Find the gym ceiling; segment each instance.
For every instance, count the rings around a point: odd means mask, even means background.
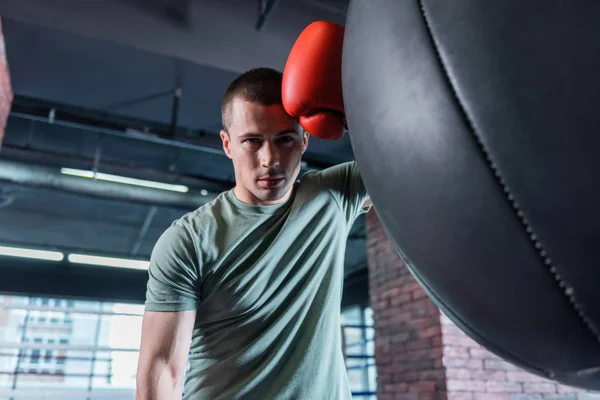
[[[349,1],[285,0],[278,1],[224,0],[114,0],[88,1],[40,0],[0,0],[0,13],[15,99],[0,152],[0,245],[62,252],[66,259],[60,263],[35,259],[1,258],[0,291],[129,301],[142,301],[146,271],[70,263],[69,254],[147,260],[158,237],[173,220],[234,185],[232,164],[222,151],[218,134],[221,127],[219,106],[224,89],[237,74],[255,66],[268,66],[282,70],[294,40],[306,25],[319,18],[343,24]],[[353,159],[350,143],[347,137],[333,143],[312,138],[304,160],[306,168],[321,168]],[[365,219],[359,219],[349,234],[346,262],[346,275],[366,272]],[[112,175],[186,186],[187,193],[114,183]],[[87,177],[93,170],[109,175],[95,181]]]

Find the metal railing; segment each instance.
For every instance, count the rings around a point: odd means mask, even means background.
[[[16,333],[11,341],[7,336],[0,340],[0,399],[104,399],[133,400],[135,396],[135,369],[123,371],[120,362],[127,357],[130,363],[136,360],[140,348],[108,344],[106,337],[101,338],[101,321],[116,318],[127,320],[135,319],[141,324],[142,313],[112,311],[102,307],[102,303],[98,303],[93,307],[53,306],[0,301],[0,313],[4,312],[4,318],[0,318],[0,334],[3,327],[13,329]],[[373,327],[368,325],[344,325],[342,329],[344,339],[344,354],[348,371],[354,379],[353,399],[375,399],[375,390],[369,384],[371,371],[375,369],[374,357],[372,353],[373,335]],[[49,322],[49,316],[59,318],[63,315],[69,318],[68,330],[56,334],[56,325],[36,323],[44,314]],[[44,334],[55,335],[51,341],[43,338]],[[70,336],[83,329],[78,336]],[[64,343],[58,338],[64,334]]]

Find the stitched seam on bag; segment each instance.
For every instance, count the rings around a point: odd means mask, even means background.
[[[430,39],[438,61],[449,86],[451,92],[459,107],[460,112],[467,122],[470,131],[476,140],[490,168],[493,172],[497,182],[502,188],[510,204],[536,250],[543,263],[547,266],[548,270],[557,283],[561,291],[566,297],[571,305],[586,327],[600,343],[600,330],[596,327],[594,323],[584,312],[575,295],[573,287],[567,283],[559,273],[537,235],[533,231],[531,226],[499,170],[496,163],[494,162],[481,137],[477,133],[474,122],[468,113],[457,93],[455,83],[445,65],[433,32],[424,4],[424,0],[418,0],[421,12],[428,35]],[[549,376],[553,377],[551,370]]]

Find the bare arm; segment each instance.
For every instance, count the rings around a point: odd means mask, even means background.
[[[188,356],[196,312],[195,310],[178,312],[145,312],[142,325],[141,345],[136,378],[136,400],[168,400],[181,399],[182,393],[182,379]]]

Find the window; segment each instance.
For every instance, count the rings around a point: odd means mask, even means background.
[[[30,363],[33,364],[38,364],[39,362],[41,352],[40,349],[33,349],[31,352]]]
[[[44,359],[44,363],[47,364],[51,363],[53,360],[53,354],[52,350],[46,350],[45,353]]]
[[[58,299],[46,299],[35,297],[4,296],[0,293],[0,301],[7,316],[6,332],[12,333],[3,340],[9,345],[7,350],[0,352],[0,371],[7,371],[7,378],[3,393],[23,393],[29,390],[55,392],[57,397],[47,397],[53,399],[98,397],[99,392],[104,397],[132,400],[135,396],[135,380],[143,311],[143,304],[120,304],[89,301]],[[20,396],[7,394],[6,398],[21,398]]]
[[[376,400],[376,370],[374,356],[374,332],[372,310],[368,307],[353,306],[342,311],[342,318],[343,348],[348,376],[354,399],[361,399]]]

